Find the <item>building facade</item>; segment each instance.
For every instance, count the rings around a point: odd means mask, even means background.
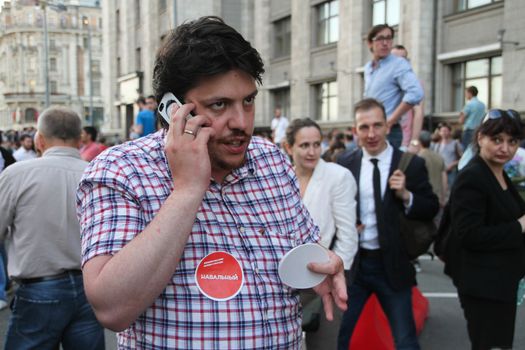
[[[98,1],[76,0],[63,1],[59,4],[51,1],[37,1],[26,0],[20,1],[5,2],[0,13],[0,129],[20,129],[26,126],[34,126],[39,115],[47,105],[62,105],[69,106],[83,116],[86,124],[102,125],[104,121],[103,105],[101,95],[101,60],[102,54],[101,37],[101,12]]]
[[[152,80],[153,68],[156,52],[163,38],[169,31],[185,21],[207,15],[215,15],[223,18],[247,38],[253,37],[254,0],[200,0],[196,1],[184,0],[136,0],[130,1],[116,0],[103,2],[102,9],[104,28],[103,40],[104,44],[103,66],[104,76],[103,91],[105,110],[110,111],[111,121],[105,125],[105,132],[119,134],[123,137],[127,137],[131,126],[139,109],[135,103],[139,96],[147,96],[152,94]]]
[[[151,91],[151,77],[155,52],[165,32],[186,20],[205,15],[219,15],[244,35],[259,51],[266,65],[266,73],[257,100],[256,127],[269,127],[275,106],[281,106],[284,114],[291,118],[309,117],[318,120],[325,128],[350,126],[353,121],[353,106],[363,95],[363,68],[371,56],[366,43],[366,34],[374,24],[387,23],[396,29],[395,43],[403,44],[407,49],[414,70],[422,82],[425,90],[425,113],[430,121],[448,120],[454,122],[465,102],[464,93],[465,86],[476,85],[480,91],[479,98],[491,108],[505,107],[525,111],[525,101],[519,97],[525,85],[523,69],[525,62],[525,24],[517,14],[525,12],[525,2],[518,0],[286,0],[187,1],[138,0],[127,2],[121,1],[105,2],[103,6],[104,22],[110,27],[104,29],[104,72],[111,72],[105,79],[106,110],[113,108],[111,129],[123,132],[129,128],[136,110],[133,103],[140,94],[148,95]]]
[[[476,85],[480,91],[478,97],[490,108],[512,108],[521,112],[525,111],[525,100],[519,97],[525,86],[523,67],[525,63],[525,37],[524,24],[518,13],[525,13],[525,2],[518,0],[450,0],[446,1],[428,0],[288,0],[270,0],[265,3],[267,17],[257,31],[256,43],[270,42],[259,47],[264,53],[267,70],[264,87],[269,90],[268,102],[262,106],[265,115],[258,121],[269,125],[272,109],[280,104],[290,117],[309,117],[317,120],[326,127],[339,127],[351,125],[353,118],[352,106],[362,97],[364,88],[363,67],[371,58],[366,41],[367,32],[375,24],[387,23],[394,27],[396,32],[394,44],[403,44],[408,50],[411,63],[425,90],[425,113],[430,121],[448,120],[455,122],[465,102],[464,89],[470,85]]]
[[[310,117],[317,120],[325,128],[350,126],[353,122],[353,106],[363,95],[363,67],[371,57],[366,41],[366,34],[374,24],[388,23],[396,29],[394,44],[403,44],[408,50],[410,61],[425,90],[424,109],[428,121],[455,121],[465,102],[464,89],[471,84],[478,87],[480,100],[492,108],[512,108],[524,113],[525,100],[520,96],[525,87],[525,23],[520,16],[525,10],[525,2],[521,0],[183,0],[106,0],[101,2],[101,22],[96,18],[95,9],[71,0],[65,3],[69,11],[61,12],[48,9],[50,30],[49,73],[53,103],[69,103],[83,113],[87,105],[89,68],[85,42],[88,32],[81,24],[83,16],[91,16],[92,62],[95,109],[104,132],[126,138],[138,111],[135,102],[139,96],[152,94],[152,73],[156,51],[167,32],[185,21],[207,15],[217,15],[242,33],[260,53],[265,63],[266,71],[257,101],[256,127],[269,128],[274,108],[279,105],[288,118]],[[19,123],[33,120],[31,109],[42,110],[44,89],[41,9],[33,7],[31,15],[6,4],[2,13],[2,34],[0,38],[0,104],[0,127],[12,121]],[[37,23],[29,30],[26,22]]]

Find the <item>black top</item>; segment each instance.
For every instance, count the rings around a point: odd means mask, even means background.
[[[451,193],[451,232],[445,253],[446,263],[445,272],[451,276],[460,293],[472,296],[508,302],[515,302],[518,282],[525,274],[525,239],[518,220],[525,212],[525,203],[516,190],[508,177],[503,174],[509,190],[503,189],[484,160],[477,156],[459,173]]]

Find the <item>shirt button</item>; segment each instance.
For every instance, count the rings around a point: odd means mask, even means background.
[[[239,226],[238,229],[240,233],[244,233],[245,232],[245,228],[243,226]]]
[[[259,231],[259,234],[264,235],[265,233],[265,229],[264,228],[260,228],[262,229],[259,229],[258,233]]]
[[[257,268],[255,268],[254,271],[256,274],[259,274],[259,269]]]

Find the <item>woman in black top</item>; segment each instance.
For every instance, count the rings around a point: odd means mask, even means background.
[[[452,189],[450,200],[451,208],[451,234],[445,254],[447,264],[445,270],[452,277],[457,289],[466,320],[469,336],[473,349],[512,348],[516,313],[516,297],[519,280],[525,275],[525,244],[523,232],[525,231],[525,204],[503,170],[505,163],[513,158],[523,136],[523,129],[519,114],[514,111],[492,110],[487,113],[474,138],[477,154],[460,172]]]

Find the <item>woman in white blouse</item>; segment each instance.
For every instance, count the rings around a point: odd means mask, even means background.
[[[321,237],[320,244],[331,249],[343,259],[345,270],[350,268],[358,246],[358,240],[355,222],[356,218],[356,203],[355,199],[357,187],[355,180],[350,171],[343,167],[334,163],[328,163],[321,159],[321,130],[318,124],[310,119],[296,119],[287,127],[286,140],[286,150],[293,160],[297,177],[299,181],[301,197],[303,201],[316,223],[320,227]]]
[[[321,235],[320,244],[327,248],[331,249],[342,258],[345,270],[349,270],[358,248],[358,239],[356,227],[356,196],[357,186],[354,178],[350,171],[343,167],[334,163],[328,163],[321,159],[321,130],[318,124],[310,119],[296,119],[289,124],[286,134],[285,149],[292,158],[299,183],[301,196],[315,223],[319,226]],[[321,316],[321,325],[323,334],[333,333],[332,336],[323,337],[322,341],[313,334],[307,333],[306,341],[308,349],[335,349],[340,318],[340,313],[336,313],[334,322],[329,323],[325,318]],[[301,301],[305,307],[314,297],[313,292],[303,291],[301,295]]]

